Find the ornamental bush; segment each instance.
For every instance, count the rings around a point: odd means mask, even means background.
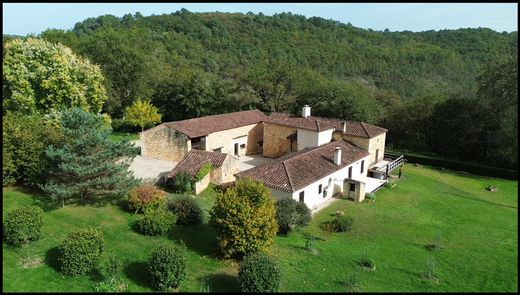
[[[15,209],[8,212],[3,224],[4,237],[8,245],[9,244],[18,247],[23,245],[31,241],[37,240],[41,237],[42,217],[43,212],[40,207],[32,206],[28,206]]]
[[[211,162],[207,163],[205,163],[197,172],[194,177],[194,180],[197,182],[201,180],[209,173],[210,173],[213,167]]]
[[[264,252],[269,250],[278,229],[278,225],[275,217],[276,213],[275,201],[270,192],[264,185],[249,178],[238,179],[235,186],[226,190],[224,193],[219,193],[215,203],[210,214],[210,223],[214,228],[217,234],[218,246],[220,253],[227,258],[236,258],[241,259],[243,256],[260,251]]]
[[[275,292],[278,290],[280,283],[280,271],[276,264],[265,254],[260,253],[256,253],[245,257],[241,263],[238,275],[238,279],[240,286],[242,292],[254,293]]]
[[[167,187],[171,188],[174,192],[179,193],[191,193],[193,192],[194,184],[194,179],[190,174],[183,172],[181,172],[174,177],[168,178],[166,182]]]
[[[104,242],[102,232],[92,228],[85,229],[72,232],[67,236],[60,247],[60,255],[59,260],[61,264],[61,273],[72,277],[87,273],[97,268],[104,250]]]
[[[173,200],[169,203],[168,208],[177,216],[177,220],[176,224],[181,225],[194,225],[201,224],[203,219],[203,211],[201,208],[193,198],[188,196],[183,196],[177,198]]]
[[[298,226],[304,226],[308,225],[311,219],[311,213],[309,208],[303,203],[297,201],[293,199],[282,199],[276,202],[276,217],[279,227],[278,232],[282,234],[287,234],[294,228]]]
[[[352,229],[353,219],[351,216],[346,216],[342,215],[344,216],[336,216],[330,224],[333,231],[338,232],[343,232],[348,231]]]
[[[162,209],[158,209],[156,210],[146,210],[143,216],[138,219],[136,223],[136,227],[139,232],[145,235],[149,235],[153,236],[166,234],[170,228],[176,221],[176,216],[172,213],[166,210]]]
[[[149,209],[156,209],[160,207],[165,202],[166,198],[166,193],[155,186],[150,184],[146,184],[135,188],[131,190],[128,198],[128,202],[129,208],[137,213],[138,212],[143,212]]]
[[[186,275],[187,257],[185,245],[181,242],[180,244],[164,244],[160,246],[152,252],[148,260],[148,269],[150,273],[153,287],[157,290],[166,291],[172,288],[177,288],[183,281]]]

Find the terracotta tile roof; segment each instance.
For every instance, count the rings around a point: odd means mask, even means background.
[[[342,131],[342,123],[345,122],[346,124],[346,134],[359,137],[372,138],[388,131],[387,129],[377,126],[369,124],[363,122],[353,121],[347,121],[338,119],[328,118],[321,118],[328,121],[328,123],[334,125],[337,131]]]
[[[303,129],[314,131],[318,131],[318,132],[335,128],[335,125],[328,122],[322,118],[311,116],[304,118],[300,116],[296,116],[291,114],[281,113],[274,112],[270,115],[263,121],[271,123],[293,127]]]
[[[229,155],[224,153],[220,153],[198,150],[193,149],[185,155],[185,156],[173,169],[170,174],[168,174],[167,178],[173,177],[181,172],[185,172],[193,176],[194,176],[205,163],[211,162],[213,167],[216,168],[221,166],[225,159]]]
[[[315,131],[321,131],[334,128],[337,131],[342,131],[342,123],[346,121],[346,134],[359,137],[372,138],[383,133],[388,131],[387,129],[365,123],[364,122],[348,121],[338,119],[319,117],[311,116],[304,118],[300,116],[295,116],[290,114],[280,113],[273,113],[263,121],[270,123]]]
[[[261,122],[268,117],[259,110],[250,110],[248,111],[244,111],[208,116],[184,120],[164,123],[168,127],[172,128],[186,135],[191,138],[205,136],[211,133],[253,124]]]
[[[236,174],[239,177],[250,177],[255,180],[263,182],[266,186],[291,193],[303,188],[314,182],[323,178],[359,160],[369,155],[368,152],[345,141],[334,141],[319,147],[309,148],[281,157],[274,162],[262,165]],[[341,165],[334,165],[334,151],[336,147],[340,147],[342,151]]]

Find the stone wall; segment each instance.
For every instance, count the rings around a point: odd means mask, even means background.
[[[205,189],[206,189],[210,182],[210,174],[208,173],[199,181],[195,183],[195,195],[197,195],[203,191]]]
[[[222,131],[216,132],[209,134],[206,138],[206,151],[212,151],[215,149],[222,148],[221,152],[233,155],[234,153],[234,141],[233,139],[244,136],[247,136],[246,147],[246,154],[253,154],[258,152],[258,142],[262,141],[263,135],[263,127],[262,123],[258,123]]]
[[[227,155],[221,167],[219,167],[211,171],[211,182],[217,184],[228,182],[235,181],[235,174],[239,172],[239,159],[231,155]]]
[[[191,143],[189,138],[185,135],[177,131],[162,124],[153,128],[144,131],[140,133],[141,149],[141,156],[149,158],[179,162],[183,158],[185,154],[191,150]]]
[[[265,157],[276,158],[285,154],[290,151],[291,147],[291,141],[286,137],[296,132],[297,128],[290,127],[264,122],[263,139],[264,140],[263,147],[263,156]]]

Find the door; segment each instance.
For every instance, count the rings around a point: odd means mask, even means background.
[[[236,143],[234,145],[234,155],[237,156],[239,155],[239,145],[240,144]]]
[[[352,179],[352,167],[349,167],[348,172],[348,179]]]

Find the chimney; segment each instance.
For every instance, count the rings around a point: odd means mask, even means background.
[[[342,132],[345,133],[346,133],[346,123],[344,120],[342,123]]]
[[[311,114],[311,107],[310,107],[307,105],[305,105],[302,109],[302,117],[305,118],[310,116]]]
[[[341,149],[340,147],[336,147],[334,153],[334,163],[339,166],[340,164],[341,166]]]

